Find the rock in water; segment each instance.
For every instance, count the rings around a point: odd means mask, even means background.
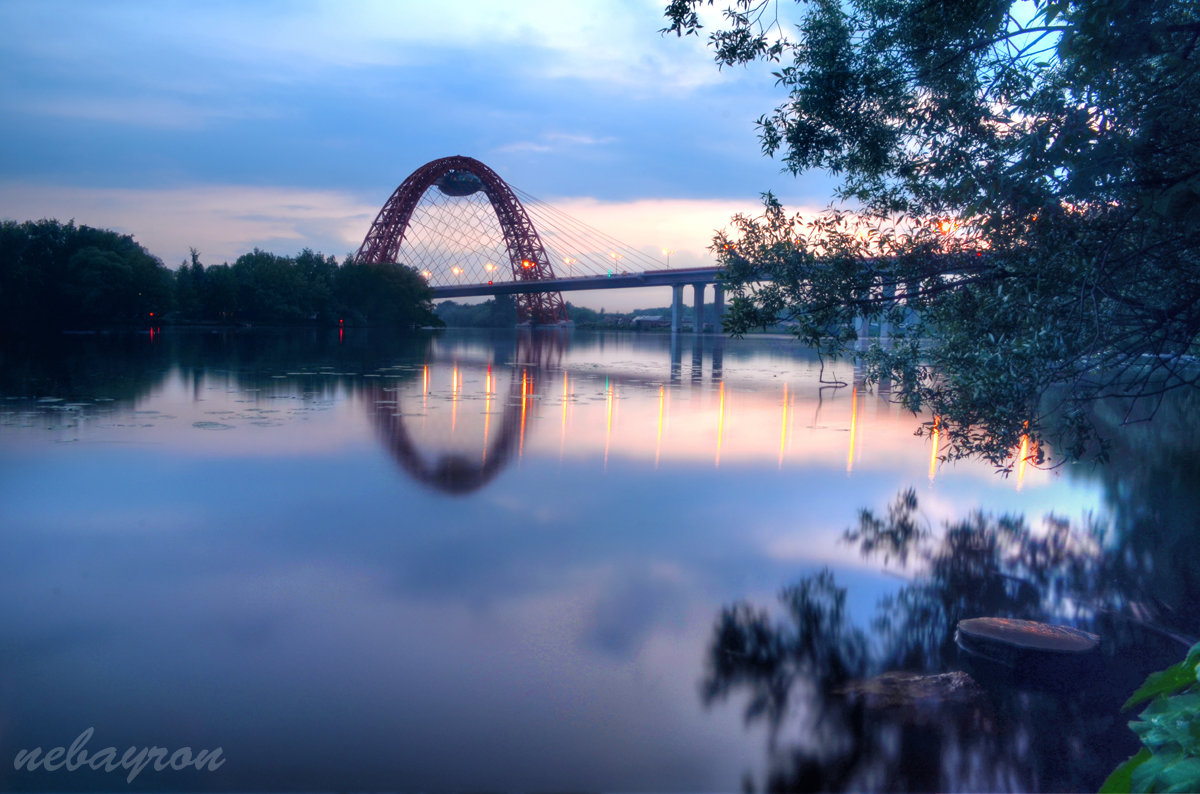
[[[1033,621],[1004,618],[973,618],[958,622],[955,642],[971,662],[989,672],[1008,672],[1015,678],[1037,684],[1054,687],[1080,684],[1077,675],[1097,672],[1100,661],[1098,636],[1078,629]]]
[[[889,671],[870,679],[852,682],[836,690],[836,694],[860,697],[872,708],[880,709],[909,707],[924,702],[971,702],[982,696],[984,691],[964,671],[954,671],[942,674],[928,675],[898,671]]]
[[[991,705],[984,689],[963,671],[953,671],[941,674],[928,675],[899,671],[889,671],[870,679],[851,682],[833,692],[878,713],[877,718],[904,725],[923,725],[958,726],[954,729],[989,730],[993,720]]]

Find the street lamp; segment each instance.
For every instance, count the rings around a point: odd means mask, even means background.
[[[609,270],[608,275],[612,276],[615,269],[620,260],[624,257],[622,255],[614,251],[609,253],[609,255],[613,262],[613,266]]]
[[[662,252],[666,257],[666,262],[668,269],[670,266],[670,255],[676,251],[665,247],[662,248]]]

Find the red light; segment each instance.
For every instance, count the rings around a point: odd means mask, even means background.
[[[339,319],[339,326],[344,325],[344,319]]]
[[[149,315],[150,317],[154,317],[154,312],[150,312]]]
[[[492,285],[493,283],[490,279],[488,283],[490,285]]]

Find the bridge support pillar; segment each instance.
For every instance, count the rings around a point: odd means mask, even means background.
[[[694,324],[694,332],[703,334],[705,317],[705,289],[707,285],[703,283],[698,283],[693,285],[695,305],[694,313],[695,317]]]
[[[683,285],[673,285],[672,290],[671,321],[671,330],[672,334],[678,334],[680,327],[680,317],[683,300]]]
[[[716,328],[719,332],[725,308],[725,290],[722,284],[714,284],[714,310]]]
[[[670,381],[673,385],[681,383],[681,341],[678,333],[672,333],[670,341],[670,354],[671,358]]]

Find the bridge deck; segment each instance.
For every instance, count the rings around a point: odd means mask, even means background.
[[[433,287],[434,299],[557,291],[574,291],[682,285],[718,282],[720,267],[645,271],[640,273],[615,273],[610,276],[590,276],[520,281],[499,281],[494,283],[442,286]]]

